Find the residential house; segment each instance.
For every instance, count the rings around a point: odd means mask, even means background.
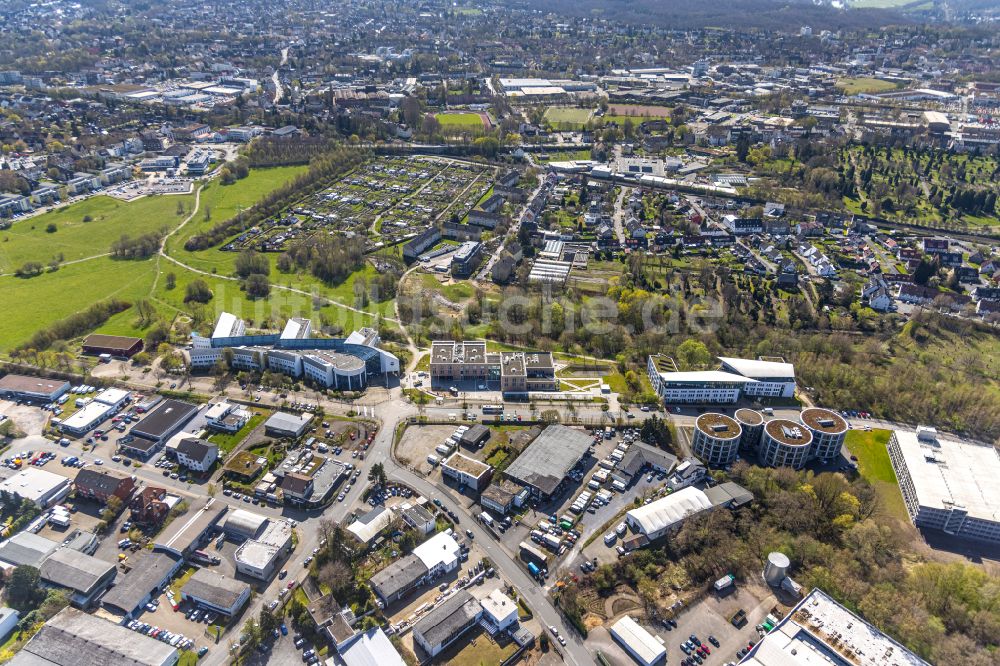
[[[191,470],[198,472],[205,472],[210,470],[218,458],[218,446],[207,441],[192,437],[185,437],[178,442],[176,449],[176,454],[179,464]]]
[[[135,488],[134,477],[122,475],[107,469],[83,468],[77,475],[74,483],[77,498],[92,499],[103,504],[112,496],[116,497],[124,504],[129,500]]]
[[[130,513],[130,520],[137,525],[148,526],[158,526],[163,522],[169,513],[170,507],[167,501],[167,489],[150,486],[146,487],[133,497],[129,505]]]

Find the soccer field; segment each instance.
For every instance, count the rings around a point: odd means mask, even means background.
[[[482,117],[477,113],[461,112],[463,113],[438,113],[435,117],[443,127],[453,126],[454,127],[483,127]]]
[[[563,124],[583,125],[591,118],[593,111],[590,109],[571,107],[549,107],[546,111],[544,117],[545,121],[551,125],[556,126]]]

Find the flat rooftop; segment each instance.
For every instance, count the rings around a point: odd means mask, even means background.
[[[764,422],[764,418],[762,414],[756,410],[745,408],[741,408],[736,411],[734,415],[736,419],[739,423],[751,426],[759,425]]]
[[[929,666],[928,662],[922,660],[903,646],[839,604],[819,589],[813,589],[778,625],[757,644],[752,653],[741,662],[741,666]]]
[[[490,470],[490,465],[465,456],[460,453],[455,453],[443,463],[446,466],[452,468],[476,478],[478,478]]]
[[[484,363],[486,354],[486,342],[469,342],[435,341],[432,345],[432,352],[431,361],[435,363]]]
[[[792,446],[807,446],[811,444],[812,438],[812,433],[801,424],[787,419],[773,419],[765,424],[765,430],[769,436],[780,443]]]
[[[171,399],[165,399],[136,425],[132,428],[132,433],[137,436],[158,439],[177,427],[179,423],[185,423],[192,418],[198,409],[195,405]]]
[[[501,352],[501,374],[505,376],[525,376],[525,365],[523,352]]]
[[[559,484],[589,449],[592,438],[585,432],[561,425],[550,425],[530,444],[506,470],[506,475],[522,483],[533,486],[545,494],[551,494]]]
[[[966,508],[970,517],[993,521],[1000,521],[1000,459],[1000,455],[993,446],[976,444],[938,438],[934,441],[918,440],[915,432],[895,431],[895,436],[905,464],[911,478],[920,505],[936,509],[949,510],[957,505]]]
[[[8,374],[0,378],[0,391],[9,391],[23,393],[49,394],[59,390],[69,383],[61,380],[52,380],[41,378],[22,375]]]
[[[741,427],[734,419],[722,414],[709,412],[701,415],[696,419],[696,428],[711,437],[717,439],[732,439],[740,436],[741,432]]]
[[[331,366],[338,370],[347,371],[355,371],[363,369],[366,366],[364,360],[356,356],[348,354],[344,354],[328,351],[324,351],[306,355],[306,359],[316,359],[322,364]]]
[[[833,411],[821,408],[809,408],[802,411],[800,415],[801,422],[813,430],[833,434],[839,434],[848,430],[848,424],[844,418]]]

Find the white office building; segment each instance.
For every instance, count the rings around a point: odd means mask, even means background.
[[[994,446],[942,438],[933,428],[918,427],[917,432],[893,431],[888,444],[888,451],[909,516],[916,526],[938,530],[960,537],[1000,544],[1000,456]]]
[[[794,366],[779,359],[772,360],[764,359],[753,360],[724,357],[719,357],[724,372],[730,373],[753,380],[745,385],[744,393],[748,396],[760,397],[787,398],[794,397],[795,387],[795,379]]]

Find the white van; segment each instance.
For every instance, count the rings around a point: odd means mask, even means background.
[[[432,455],[428,455],[427,460],[427,461],[430,465],[435,466],[438,464],[439,460],[440,459],[436,456]]]

